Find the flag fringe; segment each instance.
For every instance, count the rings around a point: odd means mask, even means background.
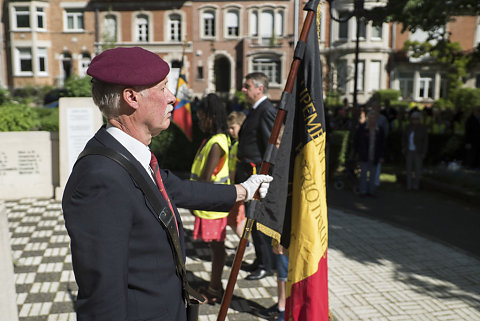
[[[280,242],[281,234],[270,228],[264,225],[257,222],[256,223],[257,230],[261,232],[270,237],[278,242]]]

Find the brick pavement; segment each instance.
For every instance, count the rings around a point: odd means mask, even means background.
[[[330,308],[336,320],[480,320],[480,261],[454,248],[436,243],[414,234],[371,219],[348,214],[329,208],[329,286]],[[68,246],[69,242],[63,223],[60,203],[53,200],[23,199],[4,202],[7,213],[14,267],[19,317],[20,321],[33,321],[76,320],[72,305],[77,292],[73,276]],[[276,299],[276,281],[274,276],[258,281],[245,281],[246,272],[240,271],[237,285],[228,315],[228,320],[263,320],[255,315],[255,310],[272,305]],[[208,248],[204,244],[192,241],[193,217],[185,211],[181,213],[187,233],[187,266],[190,280],[195,287],[208,281],[210,268]],[[205,305],[200,308],[201,320],[216,320],[219,305],[211,306]],[[227,237],[227,246],[233,247],[237,237],[229,230]],[[229,272],[228,267],[224,273],[225,285]],[[254,254],[248,254],[245,259],[252,260]]]

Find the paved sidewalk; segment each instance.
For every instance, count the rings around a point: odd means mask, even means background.
[[[480,261],[454,248],[433,242],[410,232],[364,217],[347,214],[329,207],[329,284],[330,308],[336,320],[480,320]],[[77,292],[73,276],[68,246],[69,240],[63,225],[60,203],[54,200],[23,199],[3,202],[7,213],[14,267],[17,296],[16,300],[20,321],[33,321],[76,320],[72,305]],[[246,272],[241,270],[227,320],[263,320],[255,315],[255,311],[272,305],[276,300],[276,277],[268,277],[259,281],[245,281]],[[189,278],[194,285],[201,285],[208,281],[210,268],[208,248],[204,244],[192,241],[193,217],[186,211],[182,211],[182,217],[187,233],[187,267],[191,272]],[[201,320],[216,320],[219,305],[211,306],[205,305],[200,308]],[[237,237],[229,230],[227,237],[227,246],[233,247]],[[225,285],[229,274],[229,267],[224,272]],[[251,261],[254,254],[248,254],[245,259]]]

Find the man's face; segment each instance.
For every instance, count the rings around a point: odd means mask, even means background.
[[[143,122],[152,137],[156,136],[169,127],[173,109],[173,105],[176,101],[175,97],[167,87],[167,78],[166,78],[154,86],[147,89],[143,90],[139,96],[139,104],[142,110],[139,117],[144,118],[139,121]]]
[[[245,95],[248,103],[253,104],[259,99],[263,96],[263,86],[255,87],[252,79],[248,79],[248,81],[247,79],[243,85],[242,90],[242,91]]]

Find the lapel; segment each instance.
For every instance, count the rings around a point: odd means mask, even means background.
[[[137,168],[144,178],[148,181],[150,186],[155,190],[156,194],[160,200],[162,205],[168,208],[168,203],[163,197],[159,190],[157,185],[153,181],[149,174],[145,171],[144,167],[140,164],[130,152],[112,136],[107,132],[105,126],[102,126],[97,132],[94,137],[100,144],[113,149],[118,152],[122,153],[130,159],[132,164]],[[178,224],[180,244],[182,248],[182,251],[184,251],[184,237],[183,226],[177,209],[174,203],[172,201],[172,205]],[[155,215],[155,210],[145,197],[145,203],[149,210]],[[163,170],[160,170],[163,180],[165,177]],[[136,182],[134,182],[135,188],[140,189]],[[167,191],[168,196],[172,199]]]

